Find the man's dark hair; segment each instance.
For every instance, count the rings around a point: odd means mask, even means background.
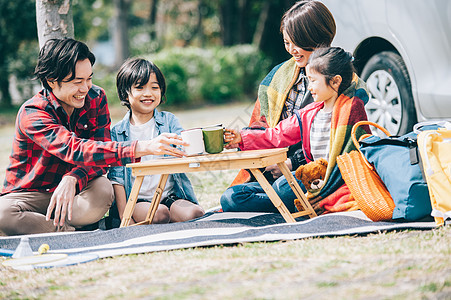
[[[50,86],[48,85],[47,80],[55,80],[60,84],[68,75],[72,75],[68,80],[73,80],[76,76],[75,72],[76,62],[88,59],[93,66],[95,62],[95,56],[89,49],[87,45],[82,42],[69,38],[65,38],[63,39],[51,39],[46,42],[40,51],[34,74],[41,82],[46,89],[52,90]]]
[[[130,109],[130,105],[128,97],[132,87],[136,85],[141,87],[147,84],[149,80],[152,73],[156,76],[161,93],[161,103],[164,103],[166,98],[165,94],[166,90],[166,84],[164,76],[159,68],[152,62],[145,59],[140,58],[136,58],[127,60],[121,67],[117,74],[116,83],[118,95],[122,105]]]
[[[329,47],[336,33],[336,24],[332,14],[324,4],[315,0],[297,1],[282,17],[280,31],[285,30],[293,43],[297,46],[307,51],[312,51],[319,47]]]

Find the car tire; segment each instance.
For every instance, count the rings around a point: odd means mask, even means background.
[[[417,121],[413,97],[412,95],[410,78],[403,60],[399,54],[389,51],[385,51],[372,56],[368,61],[362,71],[361,77],[367,84],[368,91],[370,95],[370,99],[366,106],[367,115],[369,120],[379,124],[385,128],[393,135],[401,135],[406,133],[412,131],[413,126]]]

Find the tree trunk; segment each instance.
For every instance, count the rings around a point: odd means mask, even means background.
[[[255,32],[254,32],[252,44],[258,48],[259,50],[261,47],[263,35],[269,14],[270,5],[270,1],[266,0],[263,5],[262,9],[260,13]]]
[[[245,44],[249,43],[249,13],[250,9],[251,1],[245,0],[239,0],[238,5],[239,18],[238,23],[238,42],[241,44]]]
[[[157,35],[156,34],[156,24],[157,14],[158,4],[158,0],[151,0],[150,9],[149,20],[149,24],[151,29],[149,34],[152,41],[156,39]]]
[[[264,26],[259,48],[269,57],[272,59],[272,63],[273,65],[277,64],[290,57],[284,47],[282,34],[280,32],[280,24],[281,18],[285,11],[291,7],[296,1],[294,0],[280,0],[278,1],[269,1],[270,5],[267,19]]]
[[[118,67],[129,57],[130,53],[129,47],[129,43],[128,26],[129,28],[128,16],[130,9],[131,4],[131,0],[114,0],[115,13],[114,17],[116,26],[113,37],[115,46],[115,66]]]
[[[199,39],[201,47],[205,47],[205,37],[203,29],[203,10],[205,5],[204,0],[199,0],[198,7],[198,16],[196,28],[195,32]]]
[[[36,16],[39,46],[42,47],[47,40],[55,38],[74,37],[74,27],[71,6],[71,0],[36,0]]]
[[[219,6],[220,18],[223,46],[231,46],[235,44],[237,23],[238,23],[237,6],[236,0],[222,0]]]
[[[11,96],[9,92],[9,80],[8,76],[0,76],[0,93],[1,97],[0,98],[1,100],[0,107],[11,107],[12,105],[12,101]]]
[[[203,20],[203,15],[202,13],[204,5],[204,1],[202,0],[198,0],[197,11],[197,15],[196,24],[191,33],[189,37],[185,38],[185,46],[189,46],[196,37],[198,37],[201,45],[204,46],[205,42],[204,37],[202,26]]]

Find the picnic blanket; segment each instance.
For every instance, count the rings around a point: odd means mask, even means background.
[[[436,223],[432,220],[428,222],[403,223],[387,222],[372,222],[360,211],[328,214],[295,223],[286,223],[280,214],[268,213],[208,213],[204,217],[188,222],[154,225],[144,225],[113,229],[66,233],[37,234],[28,235],[30,244],[33,251],[37,251],[40,245],[46,242],[50,247],[49,253],[62,253],[75,255],[94,254],[101,258],[118,255],[150,252],[195,247],[253,242],[294,240],[310,237],[335,236],[374,233],[382,231],[413,229],[425,230],[434,228]],[[21,237],[0,237],[0,248],[14,250],[19,243]]]

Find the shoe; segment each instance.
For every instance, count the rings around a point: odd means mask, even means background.
[[[98,229],[99,229],[99,221],[92,224],[90,224],[80,227],[77,228],[74,230],[79,231],[92,231]]]

